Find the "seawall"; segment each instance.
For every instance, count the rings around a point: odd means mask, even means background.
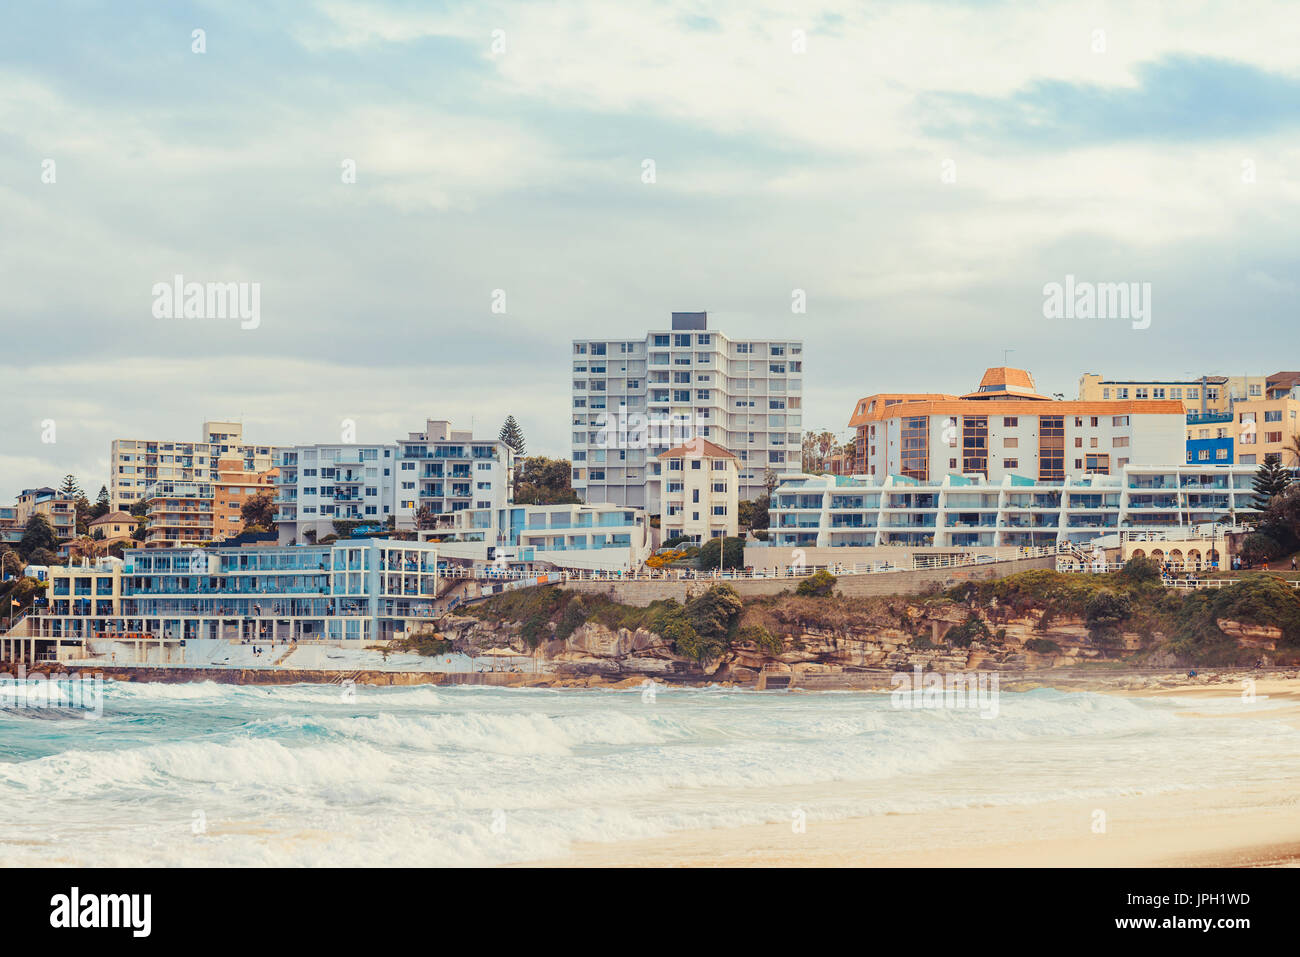
[[[983,581],[1007,576],[1028,570],[1056,568],[1054,555],[1009,561],[933,569],[908,570],[837,576],[836,593],[846,597],[863,597],[916,594],[935,583],[944,588],[968,581]],[[556,586],[582,593],[603,595],[623,604],[644,607],[654,601],[672,598],[680,602],[714,584],[715,579],[702,578],[691,580],[569,581]],[[723,579],[743,597],[771,596],[796,588],[800,579],[784,578],[758,579]]]

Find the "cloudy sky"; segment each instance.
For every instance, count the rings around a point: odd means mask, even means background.
[[[675,310],[709,310],[712,325],[735,337],[800,335],[805,341],[805,427],[843,431],[856,397],[875,391],[964,391],[1003,357],[1034,372],[1041,390],[1075,395],[1079,375],[1174,377],[1297,369],[1300,269],[1300,18],[1293,0],[1277,3],[828,3],[784,4],[559,2],[61,2],[6,4],[0,39],[0,500],[73,471],[92,494],[105,482],[113,437],[197,439],[204,418],[240,418],[251,442],[337,441],[342,418],[355,419],[359,441],[389,441],[434,416],[494,434],[507,413],[520,419],[532,452],[567,456],[570,339],[644,334]],[[1152,283],[1151,328],[1113,319],[1044,319],[1043,287],[1070,274],[1087,281]],[[260,282],[261,322],[154,317],[152,287],[179,274],[194,282]],[[794,289],[806,290],[807,314],[791,314]],[[492,312],[493,290],[505,290],[505,314]]]

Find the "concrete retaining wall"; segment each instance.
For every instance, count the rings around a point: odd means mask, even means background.
[[[944,588],[966,581],[981,581],[999,578],[1027,570],[1055,568],[1056,557],[1047,557],[938,569],[915,570],[839,576],[836,588],[837,594],[850,597],[916,594],[935,582]],[[681,602],[714,584],[710,578],[684,581],[649,580],[645,581],[571,581],[558,586],[582,593],[604,595],[622,604],[644,607],[654,601],[671,598]],[[796,588],[799,578],[727,580],[743,597],[773,595]]]

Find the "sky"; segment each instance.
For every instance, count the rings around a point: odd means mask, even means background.
[[[1173,378],[1300,369],[1295,342],[1300,288],[1300,10],[1291,2],[1153,3],[837,2],[833,3],[559,2],[52,2],[4,6],[0,55],[0,501],[73,472],[92,497],[106,481],[113,438],[198,440],[204,419],[236,419],[258,445],[338,441],[343,419],[355,421],[358,442],[389,442],[437,417],[493,436],[508,413],[520,420],[531,453],[568,457],[571,339],[642,336],[677,311],[708,310],[711,326],[734,338],[802,337],[804,346],[804,427],[844,434],[856,398],[879,391],[964,392],[1002,361],[1031,370],[1041,391],[1075,397],[1082,372],[1117,378]],[[1151,319],[1044,317],[1044,286],[1075,281],[1150,283]],[[169,314],[156,289],[179,274],[188,282],[258,284],[258,320]]]

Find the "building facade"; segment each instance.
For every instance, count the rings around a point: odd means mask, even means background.
[[[767,340],[734,339],[708,327],[707,313],[674,312],[669,329],[653,330],[637,339],[579,339],[572,342],[572,487],[586,502],[638,506],[658,514],[659,504],[650,498],[650,466],[654,456],[698,436],[730,450],[737,456],[740,498],[753,498],[765,492],[764,478],[769,471],[781,476],[798,474],[801,467],[803,342],[786,338]]]
[[[43,644],[51,639],[74,646],[84,641],[138,639],[171,644],[187,641],[381,641],[399,637],[412,627],[422,627],[432,617],[439,578],[436,544],[355,538],[321,546],[277,546],[250,548],[163,548],[127,551],[121,561],[107,559],[93,566],[50,568],[47,587],[48,607],[32,615],[35,638]]]
[[[1253,467],[1133,466],[1109,475],[1092,475],[1050,483],[1008,474],[995,482],[949,474],[936,482],[922,482],[894,474],[878,477],[804,476],[780,485],[772,497],[770,540],[774,546],[812,547],[901,545],[946,547],[1051,546],[1068,542],[1082,545],[1106,534],[1127,529],[1169,531],[1222,522],[1234,525],[1254,512]]]
[[[494,512],[512,502],[510,478],[513,467],[513,450],[497,439],[474,439],[468,431],[453,431],[446,420],[427,420],[425,430],[390,444],[367,445],[335,444],[294,446],[283,450],[277,459],[277,524],[282,545],[317,540],[335,532],[334,522],[342,521],[412,530],[423,515],[433,527],[451,528],[456,512],[479,508]]]
[[[66,497],[54,489],[47,487],[22,490],[18,496],[14,513],[14,519],[19,530],[24,529],[33,514],[41,514],[47,518],[60,542],[66,541],[76,536],[76,507],[74,498]]]
[[[248,468],[243,458],[223,457],[218,464],[218,478],[214,485],[213,508],[213,540],[220,542],[238,535],[244,530],[243,507],[248,501],[259,494],[275,495],[277,469],[256,470]]]
[[[613,505],[563,504],[559,505],[511,505],[490,515],[487,510],[462,510],[456,514],[454,533],[422,531],[422,535],[443,536],[438,551],[443,558],[472,562],[480,572],[492,567],[504,570],[544,571],[554,569],[565,570],[632,573],[641,566],[650,553],[649,519],[643,510]]]
[[[1169,400],[1055,401],[1036,393],[1032,377],[1026,371],[999,366],[986,371],[976,392],[961,396],[934,394],[879,394],[862,398],[855,408],[849,427],[855,429],[856,474],[882,477],[893,474],[929,485],[940,485],[945,475],[980,477],[995,484],[1008,475],[1053,484],[1092,475],[1116,474],[1127,466],[1185,461],[1186,419],[1182,404]]]
[[[1090,402],[1120,400],[1174,400],[1182,403],[1187,414],[1227,413],[1232,411],[1234,403],[1263,397],[1269,379],[1264,376],[1236,376],[1208,375],[1180,380],[1109,380],[1098,374],[1086,373],[1079,379],[1078,400]]]
[[[195,442],[133,439],[118,439],[111,442],[109,492],[111,510],[127,510],[142,498],[149,487],[163,481],[209,484],[219,480],[219,460],[231,457],[243,458],[246,470],[260,472],[272,468],[276,447],[244,443],[241,423],[210,421],[203,423],[201,440]]]
[[[698,545],[713,538],[738,536],[739,474],[736,456],[715,444],[702,439],[694,439],[687,443],[659,454],[652,463],[650,480],[661,509],[661,528],[663,540],[683,537]]]

